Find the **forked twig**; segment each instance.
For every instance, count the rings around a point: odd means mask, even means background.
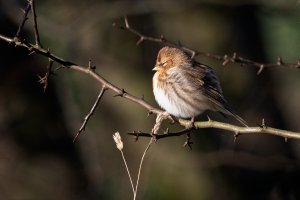
[[[153,143],[156,140],[152,137],[149,142],[146,148],[145,149],[141,159],[138,172],[136,184],[135,189],[134,198],[132,199],[136,200],[137,192],[140,178],[142,166],[143,164],[144,158],[150,147]]]
[[[113,138],[116,144],[117,148],[118,149],[120,150],[124,164],[125,164],[126,170],[129,177],[133,192],[133,200],[136,200],[138,187],[139,186],[139,182],[141,173],[141,170],[143,165],[144,159],[151,145],[155,140],[153,137],[149,140],[149,142],[144,151],[140,161],[138,172],[137,176],[136,185],[134,186],[132,179],[127,163],[126,159],[123,152],[123,146],[124,146],[120,135],[119,132],[115,132],[117,133],[113,134]]]

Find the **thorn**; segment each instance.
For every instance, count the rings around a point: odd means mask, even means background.
[[[194,51],[195,55],[195,57],[199,55],[199,52],[198,51]]]
[[[142,94],[141,100],[144,100],[144,94]]]
[[[140,38],[136,43],[137,46],[141,44],[144,40],[144,36],[141,36]]]
[[[228,56],[226,53],[223,57],[224,63],[223,61],[222,66],[226,66],[229,62]]]
[[[160,38],[161,42],[166,42],[166,40],[163,34],[162,36],[161,34]]]
[[[188,146],[190,149],[191,150],[192,150],[192,146],[193,142],[187,142],[187,141],[183,144],[183,148],[184,147]]]
[[[236,60],[237,56],[237,54],[238,53],[234,52],[232,58],[234,60]]]
[[[183,147],[189,146],[187,147],[191,148],[189,149],[192,150],[192,146],[193,142],[191,142],[191,139],[190,132],[187,132],[186,136],[186,140],[183,145]]]
[[[261,64],[257,73],[257,75],[260,75],[264,68],[264,66],[265,65]]]
[[[288,139],[288,138],[286,136],[284,139],[286,143]]]
[[[139,138],[139,135],[140,131],[133,131],[133,132],[135,135],[135,142],[137,142]]]
[[[283,64],[282,58],[279,56],[278,55],[277,61],[277,65],[279,65],[279,66]]]
[[[122,88],[120,93],[113,96],[114,97],[119,97],[117,96],[123,97],[126,92],[124,89],[123,90]]]
[[[147,114],[147,118],[148,117],[153,114],[153,111],[149,111]]]
[[[235,143],[237,139],[240,135],[240,133],[239,132],[235,132],[234,135],[234,143]]]
[[[28,55],[29,56],[34,55],[32,54],[36,54],[34,53],[36,52],[31,50]]]
[[[125,27],[129,29],[130,27],[128,21],[127,16],[124,16]]]
[[[212,121],[210,117],[208,116],[210,115],[207,115],[208,121],[211,122]]]
[[[262,121],[261,128],[266,128],[265,119],[263,117]]]
[[[28,48],[28,51],[32,52],[33,51],[33,47],[32,46]]]
[[[169,132],[169,128],[167,128],[164,132],[164,134],[168,134]]]
[[[195,59],[194,58],[196,54],[195,51],[192,51],[191,59]]]
[[[169,124],[175,124],[175,120],[172,115],[168,114],[170,115],[167,117],[170,121]]]

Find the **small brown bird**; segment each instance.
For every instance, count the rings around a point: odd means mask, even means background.
[[[209,67],[193,60],[188,54],[177,48],[163,47],[159,52],[157,57],[156,64],[153,70],[156,71],[153,78],[153,90],[155,98],[159,105],[170,114],[176,117],[185,118],[192,118],[196,117],[206,110],[216,111],[226,115],[231,115],[244,125],[247,126],[246,122],[229,108],[227,102],[223,96],[219,81],[213,70]]]

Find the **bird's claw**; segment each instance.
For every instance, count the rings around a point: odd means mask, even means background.
[[[187,127],[185,128],[189,129],[193,129],[195,126],[194,125],[195,119],[193,116],[190,121],[187,123]]]

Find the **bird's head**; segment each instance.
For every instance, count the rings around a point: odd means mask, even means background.
[[[191,60],[189,56],[184,52],[181,50],[177,48],[173,48],[169,47],[166,46],[161,49],[158,54],[155,67],[154,66],[153,71],[157,71],[160,72],[165,71],[171,68],[175,67],[179,67],[183,65],[191,64]]]

